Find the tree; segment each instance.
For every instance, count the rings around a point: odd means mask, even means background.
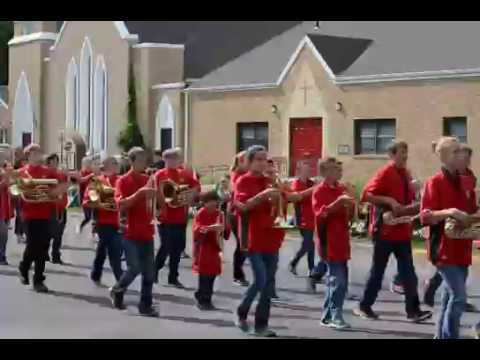
[[[0,85],[8,85],[8,54],[9,56],[8,42],[13,36],[13,21],[0,21]]]
[[[128,116],[127,123],[125,127],[120,133],[118,139],[118,145],[122,148],[124,152],[128,152],[132,147],[139,146],[145,148],[143,137],[139,128],[137,120],[136,97],[135,79],[134,76],[133,68],[131,65],[129,73],[129,89],[128,112]]]

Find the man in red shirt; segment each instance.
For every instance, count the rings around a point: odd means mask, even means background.
[[[8,238],[8,229],[10,221],[13,217],[13,209],[11,203],[11,198],[9,190],[9,175],[11,168],[7,161],[11,158],[11,149],[7,149],[4,151],[0,152],[0,201],[0,265],[8,265],[6,254],[6,250]]]
[[[342,164],[334,158],[330,157],[320,162],[320,171],[325,178],[323,182],[315,188],[313,194],[312,205],[318,233],[317,237],[319,256],[327,262],[328,275],[327,291],[324,304],[321,325],[343,330],[351,326],[343,320],[343,305],[348,287],[348,261],[350,257],[350,245],[349,222],[353,213],[354,199],[348,195],[345,187],[339,183],[342,176]]]
[[[103,271],[103,267],[108,253],[110,265],[116,280],[119,281],[123,272],[121,265],[122,246],[119,231],[119,213],[117,208],[113,209],[99,208],[97,203],[92,203],[87,191],[83,200],[83,206],[95,209],[97,228],[99,239],[90,277],[94,284],[101,285],[101,279]],[[106,157],[103,161],[103,174],[98,179],[104,187],[115,189],[117,183],[119,167],[116,157]]]
[[[234,284],[246,287],[250,285],[243,270],[243,266],[246,258],[245,253],[242,249],[239,239],[240,239],[238,232],[238,220],[239,214],[233,205],[233,201],[237,180],[248,171],[248,165],[246,159],[246,152],[242,151],[235,156],[233,163],[230,169],[230,182],[232,193],[231,200],[228,206],[228,214],[230,225],[236,241],[236,247],[233,256],[233,272]]]
[[[66,191],[61,197],[60,200],[55,203],[51,218],[51,238],[52,242],[51,259],[52,263],[57,264],[63,264],[60,251],[62,244],[62,240],[67,220],[67,212],[66,210],[68,202],[68,196]],[[47,157],[46,162],[47,166],[54,172],[56,172],[58,179],[65,183],[68,183],[68,175],[58,169],[59,162],[59,158],[57,154],[52,154]]]
[[[271,180],[264,175],[267,165],[267,152],[265,148],[259,145],[250,147],[247,151],[247,158],[249,165],[249,172],[241,177],[236,184],[234,203],[241,217],[239,228],[240,240],[241,244],[246,244],[248,256],[252,269],[254,281],[248,288],[236,312],[235,325],[245,332],[250,331],[247,319],[250,308],[259,292],[260,296],[255,313],[255,334],[259,336],[272,337],[277,336],[268,326],[270,314],[271,298],[274,291],[275,277],[278,261],[278,254],[284,235],[284,231],[274,228],[275,217],[272,213],[272,202],[278,201],[280,194],[279,190],[271,187]]]
[[[57,172],[43,165],[43,154],[39,145],[32,144],[25,148],[25,154],[28,160],[28,164],[19,170],[21,178],[46,179],[55,179],[60,181],[59,185],[51,189],[49,195],[52,200],[44,202],[31,202],[21,201],[21,206],[22,218],[25,222],[26,236],[27,242],[19,268],[21,282],[25,285],[29,285],[29,271],[32,263],[35,262],[35,272],[33,278],[33,287],[36,292],[48,292],[48,288],[44,284],[45,277],[44,276],[45,264],[48,254],[50,239],[50,223],[51,215],[55,208],[55,204],[58,198],[67,191],[68,184],[57,177]]]
[[[446,236],[444,229],[446,218],[453,218],[462,224],[469,224],[469,215],[477,212],[476,195],[463,185],[458,170],[462,162],[460,156],[461,150],[457,138],[443,138],[437,142],[436,151],[442,164],[441,170],[427,181],[421,205],[421,219],[423,224],[431,226],[427,246],[429,259],[439,272],[445,285],[442,298],[441,311],[437,326],[435,338],[440,339],[454,339],[459,337],[460,320],[465,307],[467,297],[466,290],[466,280],[468,273],[468,269],[472,262],[472,239],[452,239]]]
[[[144,172],[147,166],[147,154],[141,147],[134,147],[127,153],[132,167],[129,172],[119,178],[116,183],[115,198],[117,205],[121,211],[125,211],[126,217],[126,224],[123,236],[123,245],[127,259],[127,269],[116,283],[110,290],[110,294],[113,306],[118,309],[125,309],[123,302],[124,294],[129,286],[140,273],[142,276],[141,295],[138,307],[140,314],[153,317],[158,317],[158,313],[152,305],[152,293],[154,274],[154,215],[149,203],[155,197],[157,192],[149,178]]]
[[[160,235],[161,245],[155,259],[155,282],[158,282],[158,272],[163,268],[166,258],[169,257],[169,269],[168,284],[180,288],[184,288],[183,284],[178,280],[178,267],[181,255],[186,245],[186,230],[188,219],[188,211],[194,200],[200,191],[200,184],[194,178],[191,172],[182,168],[178,168],[181,164],[180,154],[177,149],[171,149],[164,152],[163,157],[165,164],[165,168],[156,172],[155,179],[158,189],[161,189],[163,182],[168,180],[172,181],[178,185],[188,185],[190,192],[185,202],[178,207],[174,207],[164,201],[163,197],[159,197],[160,210],[159,219],[160,224],[158,229]]]
[[[369,202],[374,206],[370,231],[374,244],[371,269],[362,300],[359,305],[354,311],[356,315],[370,319],[377,319],[378,315],[371,308],[374,303],[381,288],[385,270],[392,252],[397,259],[400,278],[402,279],[405,291],[405,306],[408,320],[415,322],[424,321],[432,316],[431,311],[421,311],[417,288],[418,282],[413,261],[411,241],[412,235],[412,225],[408,223],[389,225],[383,223],[383,214],[387,211],[393,211],[393,216],[405,216],[417,214],[419,210],[418,205],[413,203],[415,193],[411,183],[411,178],[406,168],[408,157],[408,145],[402,141],[395,141],[387,149],[391,161],[378,172],[366,185],[362,197],[362,202]]]

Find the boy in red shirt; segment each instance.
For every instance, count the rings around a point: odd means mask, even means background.
[[[15,213],[15,218],[14,231],[17,238],[17,243],[19,244],[25,242],[25,226],[23,221],[21,217],[20,199],[16,197],[12,197]],[[26,164],[25,156],[22,148],[19,147],[14,150],[14,169],[17,170],[23,168]]]
[[[275,277],[278,261],[278,254],[284,235],[284,231],[274,228],[275,217],[272,213],[272,202],[278,201],[280,194],[279,190],[271,187],[271,179],[264,175],[267,165],[267,150],[262,146],[251,146],[247,151],[247,158],[249,165],[249,172],[241,177],[236,184],[234,200],[234,204],[240,215],[239,231],[241,244],[246,244],[249,261],[251,265],[254,279],[253,283],[249,286],[241,302],[236,311],[235,324],[244,332],[249,332],[249,325],[247,319],[250,308],[259,292],[260,296],[255,313],[255,329],[254,334],[258,336],[271,337],[276,336],[275,332],[269,329],[268,324],[270,315],[271,297],[274,291]]]
[[[115,198],[118,208],[126,212],[126,225],[123,237],[123,246],[127,260],[127,269],[116,283],[110,290],[110,296],[114,307],[118,309],[125,309],[123,302],[124,294],[129,286],[140,273],[142,276],[141,295],[138,307],[140,314],[152,317],[158,317],[158,313],[152,305],[152,293],[154,273],[154,226],[153,222],[154,216],[149,203],[156,195],[157,191],[153,186],[148,175],[144,173],[147,166],[147,154],[141,147],[134,147],[127,153],[132,167],[129,172],[119,178],[116,183]]]
[[[50,190],[51,201],[31,203],[21,200],[21,205],[22,218],[25,222],[26,236],[26,246],[19,267],[20,277],[22,284],[29,285],[29,271],[32,263],[35,262],[35,271],[33,279],[33,287],[35,291],[44,293],[49,291],[44,282],[45,262],[47,258],[50,239],[50,221],[51,215],[54,210],[56,200],[52,200],[57,198],[67,191],[68,184],[58,177],[57,172],[43,165],[43,154],[39,145],[35,144],[31,144],[24,149],[28,161],[27,165],[19,170],[21,178],[46,179],[56,179],[60,181],[60,184]]]
[[[240,239],[238,232],[238,219],[239,215],[233,204],[233,199],[234,197],[236,184],[239,178],[248,171],[248,165],[246,159],[246,152],[242,151],[235,156],[233,163],[230,169],[230,186],[232,191],[230,203],[228,205],[228,215],[230,226],[236,240],[236,247],[233,256],[233,272],[234,284],[246,287],[250,285],[243,270],[243,266],[246,258],[245,253],[241,248]]]
[[[343,305],[348,286],[348,261],[350,257],[350,246],[349,223],[354,205],[354,199],[348,195],[344,186],[339,183],[342,176],[342,164],[333,157],[329,157],[319,163],[320,171],[324,177],[324,181],[316,187],[313,193],[312,205],[318,233],[317,240],[320,257],[326,261],[328,270],[328,277],[327,290],[323,310],[321,325],[343,330],[351,326],[343,320]]]
[[[66,192],[60,197],[62,198],[54,204],[54,210],[51,217],[51,238],[52,242],[51,259],[52,263],[57,264],[63,264],[60,251],[62,244],[62,240],[67,220],[67,212],[66,210],[68,202],[68,196]],[[59,162],[59,158],[57,154],[52,154],[47,157],[46,162],[47,166],[53,171],[57,173],[57,178],[63,182],[68,183],[68,176],[63,172],[58,169]]]
[[[8,265],[6,254],[6,250],[8,238],[8,229],[10,221],[13,217],[13,208],[11,205],[11,198],[9,190],[9,179],[10,168],[7,162],[11,157],[11,150],[9,149],[0,153],[0,163],[1,167],[0,180],[0,265]]]
[[[82,167],[80,171],[79,188],[79,194],[80,198],[79,199],[81,203],[84,198],[85,191],[91,178],[94,176],[92,169],[92,163],[93,161],[91,157],[87,156],[82,159]],[[84,218],[77,230],[77,233],[80,234],[84,227],[91,221],[92,215],[92,210],[90,207],[86,207],[82,206],[84,215]]]
[[[96,249],[96,253],[91,272],[90,277],[95,284],[100,285],[105,261],[108,253],[110,265],[116,280],[119,281],[123,272],[121,265],[121,260],[122,248],[121,239],[118,231],[119,227],[119,214],[118,209],[113,209],[97,208],[96,204],[92,204],[87,192],[84,193],[83,206],[92,208],[96,210],[96,214],[97,230],[99,238],[99,242]],[[119,170],[118,162],[115,157],[108,157],[103,160],[103,174],[97,179],[105,186],[111,188],[115,188],[119,178],[117,174]]]
[[[225,226],[223,213],[218,208],[220,199],[218,195],[214,190],[201,196],[204,207],[200,209],[195,217],[193,225],[193,272],[198,275],[199,282],[198,289],[195,293],[198,308],[202,310],[214,310],[211,300],[216,277],[221,274],[221,259],[220,254],[222,251],[221,244],[219,244],[219,237],[224,237]]]
[[[162,195],[158,200],[160,207],[159,220],[160,224],[158,229],[160,235],[161,245],[155,259],[155,282],[158,282],[158,272],[163,268],[166,258],[169,257],[169,269],[168,284],[180,288],[184,288],[183,284],[178,280],[178,268],[182,252],[184,251],[186,244],[186,230],[188,219],[188,212],[189,208],[193,203],[195,198],[200,191],[200,184],[194,178],[192,172],[180,167],[181,163],[180,154],[177,148],[164,151],[163,158],[165,162],[165,168],[156,172],[155,179],[158,189],[161,189],[163,182],[167,180],[172,181],[178,185],[188,185],[189,193],[185,202],[178,207],[173,207],[165,202]],[[159,194],[163,193],[160,190]]]
[[[427,243],[429,259],[441,275],[444,285],[440,316],[438,320],[435,338],[440,339],[455,339],[459,337],[460,321],[466,302],[466,280],[468,273],[468,268],[472,262],[472,239],[452,239],[446,236],[444,229],[446,218],[453,218],[462,224],[468,224],[469,216],[477,211],[476,196],[474,192],[469,194],[470,190],[464,187],[458,172],[462,162],[460,145],[456,138],[443,138],[436,144],[436,152],[439,156],[442,164],[442,169],[427,181],[421,205],[421,219],[423,224],[430,226],[429,238]]]
[[[374,205],[370,230],[373,241],[373,249],[372,264],[363,297],[358,308],[354,309],[354,314],[369,319],[377,319],[378,315],[371,308],[375,301],[381,288],[385,270],[391,254],[395,255],[398,265],[399,275],[402,280],[405,291],[405,307],[408,320],[415,322],[423,322],[432,316],[431,311],[421,311],[417,288],[418,282],[413,261],[411,241],[413,231],[411,223],[405,223],[394,225],[383,224],[383,216],[385,212],[392,211],[395,217],[404,216],[412,216],[418,213],[419,205],[414,203],[415,192],[411,184],[411,177],[406,167],[408,158],[408,145],[402,141],[396,141],[389,146],[387,151],[391,161],[378,172],[366,185],[362,195],[362,202],[368,202]]]

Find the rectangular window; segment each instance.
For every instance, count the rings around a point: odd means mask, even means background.
[[[172,140],[172,129],[168,128],[162,128],[161,131],[161,150],[163,154],[163,151],[170,149],[173,147]]]
[[[0,129],[0,143],[5,144],[8,142],[7,139],[7,129]]]
[[[443,132],[444,136],[453,136],[458,138],[461,143],[467,143],[467,117],[444,117],[443,122]]]
[[[22,133],[22,147],[24,148],[31,144],[32,142],[32,134],[30,133]]]
[[[355,133],[355,154],[386,154],[388,146],[391,142],[395,140],[396,130],[395,126],[396,124],[396,119],[359,119],[354,121]]]
[[[268,151],[268,123],[259,122],[257,123],[241,123],[237,124],[237,149],[239,152],[247,149],[251,146],[256,145],[263,145]]]

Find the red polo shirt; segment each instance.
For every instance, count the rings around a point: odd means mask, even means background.
[[[312,198],[313,197],[309,196],[305,198],[300,202],[295,205],[297,220],[299,228],[313,231],[315,227],[314,215],[313,211],[312,202]],[[314,186],[314,182],[309,178],[306,183],[299,179],[295,179],[292,183],[291,189],[295,192],[302,192]]]
[[[156,173],[155,178],[158,188],[161,182],[167,180],[171,180],[179,185],[188,185],[190,189],[195,189],[200,190],[200,185],[198,181],[193,178],[192,173],[181,168],[165,168],[160,170]],[[159,221],[163,224],[178,224],[182,225],[188,223],[188,206],[173,208],[167,204],[160,210]]]
[[[220,212],[217,210],[209,211],[205,208],[202,208],[195,217],[193,224],[193,261],[192,265],[194,273],[212,276],[221,274],[221,261],[220,254],[221,250],[217,241],[217,232],[200,233],[202,229],[208,226],[218,223]]]
[[[119,211],[111,211],[103,209],[96,209],[96,220],[98,225],[111,225],[117,228],[119,227]],[[105,185],[109,187],[116,188],[116,185],[119,178],[117,175],[113,175],[109,176],[101,175],[103,176],[99,176],[99,180]],[[87,192],[85,192],[83,202],[83,206],[87,206],[89,204],[90,200]]]
[[[468,190],[463,188],[459,177],[450,175],[446,170],[442,170],[432,177],[426,182],[424,194],[421,203],[421,210],[422,222],[427,210],[440,210],[452,208],[456,208],[467,213],[473,213],[477,210],[477,206],[473,207],[472,202],[476,204],[476,196],[474,192],[471,200],[467,196]],[[446,236],[444,232],[444,221],[430,227],[429,238],[427,243],[427,247],[429,258],[434,265],[439,266],[451,265],[470,266],[472,262],[472,241],[467,239],[451,239]]]
[[[346,193],[345,186],[338,184],[331,186],[324,181],[313,191],[313,196],[312,204],[317,226],[317,248],[322,259],[332,262],[344,262],[350,260],[350,249],[349,222],[347,208],[331,213],[328,212],[327,207],[334,202],[337,198]]]
[[[406,169],[398,169],[393,162],[389,162],[387,165],[380,169],[374,177],[368,181],[363,191],[362,198],[362,202],[365,202],[365,198],[367,193],[378,196],[386,196],[394,199],[400,204],[405,205],[409,205],[415,200],[415,192],[411,185],[411,177],[409,173]],[[371,219],[369,229],[370,235],[373,235],[374,229],[380,230],[379,237],[380,240],[395,241],[411,241],[412,233],[412,228],[411,224],[401,224],[390,226],[379,222],[382,215],[379,207],[373,205],[371,213]]]
[[[232,214],[237,215],[237,210],[233,205],[233,201],[237,182],[240,177],[246,174],[246,172],[242,171],[231,171],[230,174],[230,182],[232,194],[230,205],[232,209]]]
[[[55,203],[51,202],[35,203],[29,203],[21,200],[21,208],[22,218],[25,220],[47,220],[51,217],[52,212],[55,208]],[[49,169],[49,168],[43,165],[31,165],[29,164],[19,170],[20,176],[24,178],[45,179],[58,179],[58,174],[56,170]]]
[[[61,199],[56,203],[56,207],[57,211],[62,212],[67,208],[68,202],[68,194],[64,193]],[[58,178],[60,182],[64,183],[68,181],[68,177],[67,176],[64,172],[57,169],[56,171],[57,173],[57,178]]]
[[[242,227],[245,227],[248,240],[248,251],[262,253],[275,253],[279,251],[284,235],[284,230],[273,228],[274,220],[274,216],[272,216],[272,206],[269,201],[265,201],[254,208],[245,214],[240,214],[241,221],[239,223],[239,228],[238,233],[243,235]],[[236,183],[236,191],[234,197],[235,202],[245,203],[250,199],[266,189],[271,182],[271,179],[262,175],[257,176],[249,172],[238,179]]]
[[[126,216],[126,225],[124,234],[124,238],[129,240],[142,242],[153,241],[154,235],[154,226],[152,222],[153,217],[149,208],[148,210],[146,200],[143,196],[129,208],[125,210]],[[138,173],[131,170],[119,178],[116,183],[115,198],[118,204],[120,200],[130,197],[140,189],[146,185],[149,179],[147,175]]]

